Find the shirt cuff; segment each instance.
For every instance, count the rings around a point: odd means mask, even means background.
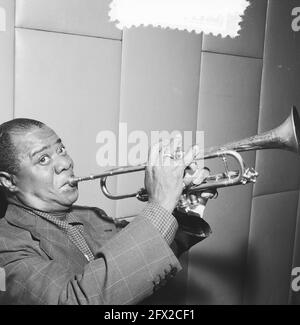
[[[178,228],[178,224],[177,221],[174,216],[161,206],[157,203],[156,203],[150,202],[152,203],[148,203],[142,213],[144,217],[146,217],[161,234],[163,237],[170,246],[173,241],[175,236]]]

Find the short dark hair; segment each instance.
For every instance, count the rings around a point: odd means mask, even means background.
[[[0,125],[0,171],[5,172],[12,174],[16,174],[19,170],[20,162],[18,156],[17,148],[15,146],[12,137],[13,135],[25,133],[35,127],[40,128],[46,125],[39,121],[31,119],[23,118],[18,118],[6,122]]]

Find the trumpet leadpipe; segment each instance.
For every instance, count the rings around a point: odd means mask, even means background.
[[[87,181],[89,181],[97,179],[102,179],[110,176],[114,176],[129,173],[145,170],[146,166],[146,164],[140,164],[142,165],[132,166],[125,166],[112,169],[100,174],[93,175],[82,177],[75,177],[70,180],[69,183],[72,186],[76,185],[80,182]]]

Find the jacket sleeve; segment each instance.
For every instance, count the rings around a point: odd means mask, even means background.
[[[6,276],[6,292],[0,294],[0,304],[69,304],[73,305],[88,304],[135,304],[149,296],[161,286],[167,278],[172,278],[181,267],[175,255],[157,230],[143,215],[137,217],[126,227],[105,243],[97,254],[95,260],[87,264],[81,274],[74,274],[67,268],[53,260],[48,260],[40,254],[38,248],[30,242],[10,239],[4,242],[0,237],[0,266],[5,268]]]

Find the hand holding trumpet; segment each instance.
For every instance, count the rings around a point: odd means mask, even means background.
[[[150,149],[148,163],[146,167],[145,180],[145,185],[148,195],[148,200],[159,204],[172,214],[179,201],[184,206],[194,207],[194,211],[202,216],[204,208],[209,198],[213,198],[214,194],[209,192],[205,193],[200,193],[188,195],[182,194],[183,188],[192,184],[200,184],[209,174],[209,170],[206,168],[199,170],[194,160],[199,151],[198,146],[192,147],[185,155],[182,150],[182,139],[180,134],[169,141],[159,142]]]

